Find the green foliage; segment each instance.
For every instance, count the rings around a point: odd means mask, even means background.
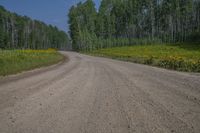
[[[30,70],[36,68],[44,66],[47,66],[58,62],[62,60],[63,60],[63,56],[57,52],[53,50],[0,50],[0,76],[3,76],[11,74],[15,74],[26,70]]]
[[[171,43],[191,41],[199,42],[200,22],[200,2],[196,0],[102,0],[99,10],[96,12],[94,4],[91,0],[86,0],[86,2],[77,4],[77,5],[72,7],[69,14],[69,18],[70,34],[73,42],[73,46],[74,50],[81,51],[81,50],[88,51],[94,49],[110,47],[117,46],[122,46],[134,44],[164,43]],[[115,42],[117,39],[119,42]]]
[[[96,50],[89,52],[85,52],[88,54],[99,56],[109,57],[139,63],[157,66],[176,70],[194,72],[200,72],[200,46],[195,44],[183,44],[179,44],[167,45],[161,44],[163,45],[140,45],[128,47],[121,47],[111,48]]]
[[[198,32],[194,32],[190,34],[188,39],[186,40],[189,42],[200,42],[200,31]]]
[[[29,48],[34,49],[45,49],[50,47],[55,48],[62,49],[66,49],[70,46],[70,42],[68,37],[66,33],[62,31],[60,31],[55,27],[47,25],[42,22],[34,20],[32,20],[29,18],[25,16],[23,17],[5,10],[3,7],[0,7],[0,48],[5,49],[25,49]]]

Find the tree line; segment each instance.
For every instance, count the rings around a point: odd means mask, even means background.
[[[56,27],[50,25],[46,25],[45,23],[35,20],[30,19],[29,17],[17,15],[17,14],[9,12],[2,6],[0,6],[0,49],[44,49],[49,48],[66,49],[70,46],[70,42],[68,37],[66,33],[57,29]]]
[[[68,15],[69,17],[69,22],[70,34],[72,41],[74,49],[78,51],[81,50],[90,50],[109,47],[139,44],[160,43],[164,43],[189,42],[193,41],[196,42],[200,42],[200,0],[102,0],[99,9],[95,9],[95,3],[91,0],[87,0],[83,3],[81,2],[74,6],[72,6]]]

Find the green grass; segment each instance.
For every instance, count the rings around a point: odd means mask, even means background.
[[[15,74],[20,72],[37,68],[54,64],[64,59],[64,57],[56,51],[54,50],[48,49],[50,50],[0,50],[0,76],[4,76],[12,74]]]
[[[129,61],[137,63],[146,64],[171,69],[182,71],[195,72],[200,72],[200,45],[195,44],[189,45],[174,44],[172,45],[140,45],[125,47],[120,47],[104,49],[97,50],[89,52],[87,54],[112,58],[117,59]]]

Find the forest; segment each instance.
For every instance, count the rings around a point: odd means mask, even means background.
[[[200,0],[102,0],[99,9],[96,9],[93,0],[87,0],[87,1],[78,3],[77,5],[71,7],[69,14],[69,31],[72,41],[72,46],[74,50],[79,51],[89,51],[97,49],[113,47],[118,46],[129,46],[137,44],[152,44],[173,43],[200,42]]]
[[[9,12],[2,6],[0,6],[0,49],[45,49],[50,48],[63,49],[67,49],[70,45],[70,41],[67,34],[63,31],[60,31],[58,28],[51,25],[48,25],[42,22],[35,20],[30,19],[29,17],[17,15],[17,14]]]

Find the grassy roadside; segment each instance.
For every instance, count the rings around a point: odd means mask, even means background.
[[[45,66],[48,66],[59,62],[65,58],[62,55],[56,51],[52,49],[48,49],[50,50],[0,50],[0,76],[4,76],[12,74],[15,74],[20,72],[37,68]]]
[[[96,50],[89,52],[85,53],[90,55],[106,57],[110,58],[123,60],[138,63],[161,67],[180,71],[195,72],[200,72],[200,45],[195,44],[191,45],[186,45],[175,44],[171,45],[139,45],[127,47],[121,47],[104,49]]]

